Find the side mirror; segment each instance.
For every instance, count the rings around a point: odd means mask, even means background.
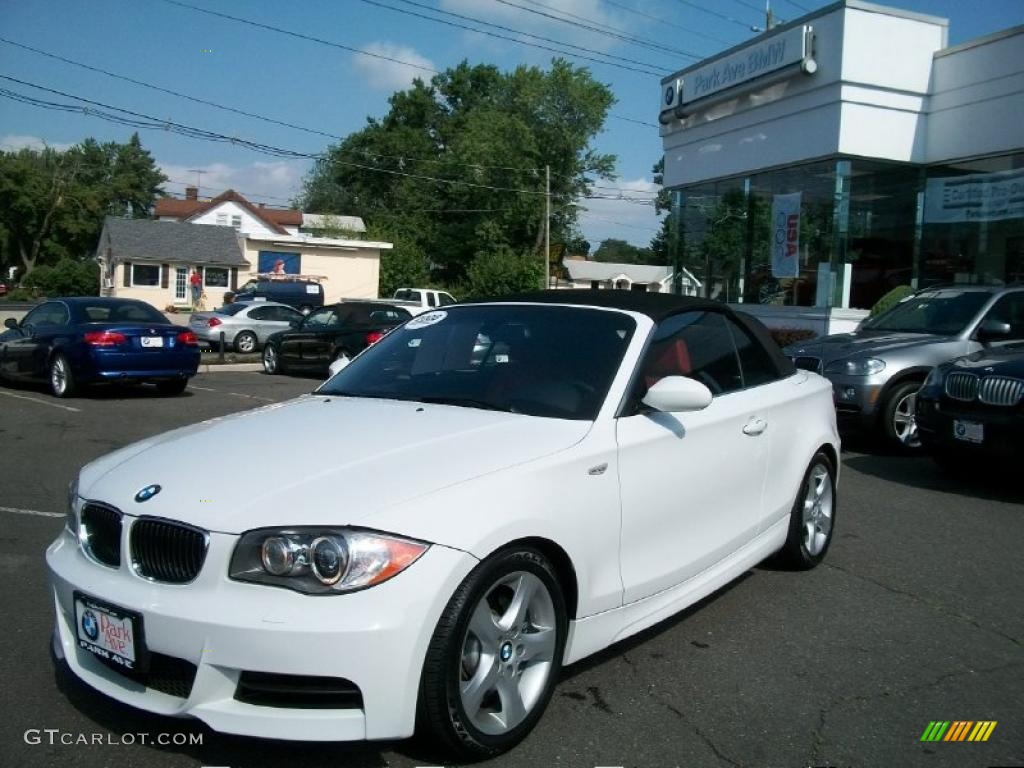
[[[4,322],[4,326],[9,329],[18,329],[19,325],[17,320],[13,318],[7,318]]]
[[[990,318],[983,321],[976,334],[978,341],[983,342],[1004,339],[1010,336],[1012,329],[1010,324]]]
[[[691,378],[682,376],[669,376],[661,379],[651,386],[643,400],[643,404],[658,411],[665,412],[678,412],[697,411],[705,408],[712,402],[713,396],[707,386]]]

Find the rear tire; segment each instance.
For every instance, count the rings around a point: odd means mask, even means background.
[[[187,387],[188,383],[187,379],[176,380],[162,381],[156,383],[157,390],[161,395],[170,396],[181,395]]]
[[[459,586],[445,608],[432,637],[424,662],[418,705],[419,730],[447,747],[448,752],[459,759],[483,759],[507,751],[529,734],[544,712],[559,676],[567,631],[567,614],[563,593],[553,567],[542,553],[531,548],[517,547],[498,552],[480,563]]]
[[[255,351],[258,345],[258,340],[255,334],[249,331],[242,331],[235,337],[233,345],[237,353],[246,354],[251,353]]]
[[[816,566],[824,559],[833,538],[837,501],[835,471],[832,461],[825,452],[819,451],[812,459],[802,481],[790,517],[789,531],[786,542],[779,554],[779,559],[782,564],[794,570],[808,570]]]
[[[73,397],[76,393],[78,388],[69,361],[63,353],[56,353],[51,359],[49,367],[49,378],[51,393],[58,398],[66,398]]]

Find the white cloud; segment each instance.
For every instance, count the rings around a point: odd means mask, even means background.
[[[193,186],[197,183],[197,169],[203,173],[199,176],[200,196],[205,197],[215,196],[229,189],[234,189],[254,203],[263,202],[270,206],[288,207],[290,200],[300,192],[302,179],[309,167],[308,161],[257,161],[236,167],[225,163],[190,165],[161,162],[157,163],[170,181],[164,186],[167,192],[176,196],[182,196],[186,185]]]
[[[584,237],[591,243],[592,253],[604,239],[614,238],[624,240],[638,246],[646,247],[660,228],[663,214],[656,214],[653,205],[649,204],[660,187],[646,178],[610,182],[598,181],[591,194],[614,199],[585,199],[577,201],[580,208],[579,221]],[[615,187],[616,189],[603,189],[599,187]]]
[[[47,146],[58,151],[64,151],[74,145],[70,143],[52,142],[36,136],[7,134],[0,136],[0,149],[7,151],[17,151],[24,148],[29,148],[35,150],[40,150]]]
[[[413,48],[383,41],[376,41],[363,46],[364,50],[388,59],[356,55],[354,61],[358,69],[366,76],[368,84],[372,87],[388,91],[404,89],[410,86],[414,78],[418,77],[426,81],[432,76],[437,67],[433,62],[420,54]],[[410,66],[401,62],[406,62],[417,66]]]

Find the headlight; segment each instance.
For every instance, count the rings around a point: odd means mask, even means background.
[[[78,515],[77,508],[79,480],[77,474],[69,484],[67,492],[66,522],[65,527],[77,540],[78,537]]]
[[[827,373],[842,374],[850,376],[868,376],[877,374],[885,369],[885,362],[881,360],[873,358],[863,358],[861,359],[833,361],[826,366],[825,371]]]
[[[393,577],[411,565],[429,548],[429,544],[386,534],[341,528],[323,528],[304,527],[284,529],[261,529],[245,533],[236,545],[229,571],[230,579],[279,586],[314,595],[343,593],[376,585]]]

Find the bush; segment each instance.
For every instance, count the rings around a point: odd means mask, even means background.
[[[792,328],[780,328],[776,329],[769,329],[769,333],[773,339],[781,348],[816,337],[818,334],[813,331],[808,329]]]
[[[14,302],[32,302],[39,299],[39,293],[32,289],[21,287],[17,287],[10,290],[6,295],[6,300]]]
[[[508,246],[500,245],[487,252],[478,252],[467,269],[467,290],[471,297],[478,298],[504,295],[528,291],[540,290],[544,281],[544,265],[536,256],[528,253],[518,253]]]
[[[22,281],[24,287],[35,289],[41,294],[49,297],[62,296],[94,296],[99,294],[99,267],[93,260],[75,260],[65,257],[53,266],[39,266],[27,274]]]
[[[879,299],[870,311],[870,317],[874,317],[892,308],[903,299],[913,293],[914,289],[906,285],[902,285],[894,288]]]

